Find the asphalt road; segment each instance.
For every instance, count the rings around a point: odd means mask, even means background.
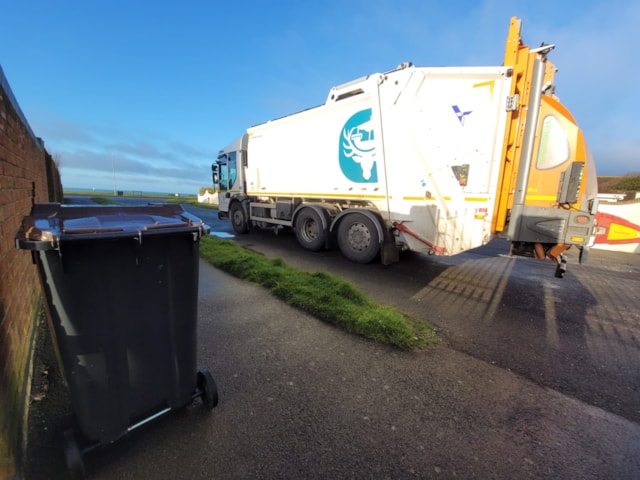
[[[517,373],[536,382],[640,424],[640,282],[640,255],[604,251],[592,249],[587,263],[578,264],[577,253],[570,250],[568,271],[563,279],[555,278],[553,263],[508,256],[509,243],[498,240],[485,247],[453,257],[439,257],[405,253],[398,264],[387,266],[377,264],[361,265],[345,260],[338,251],[311,253],[300,248],[292,232],[279,230],[277,237],[271,230],[259,230],[234,238],[237,242],[269,256],[285,258],[291,265],[310,271],[324,270],[350,280],[375,299],[422,318],[437,328],[449,347],[489,363]],[[232,234],[228,221],[219,221],[215,212],[187,207],[210,224],[214,233]]]
[[[555,279],[552,264],[508,257],[506,244],[499,242],[452,258],[405,254],[398,265],[356,265],[335,252],[310,253],[299,248],[292,233],[257,231],[235,240],[267,256],[282,257],[293,266],[313,271],[324,270],[349,279],[375,299],[425,319],[437,328],[445,343],[418,353],[401,352],[342,332],[276,301],[260,288],[234,279],[201,261],[199,300],[199,360],[210,368],[219,385],[220,405],[210,413],[195,405],[136,432],[112,446],[85,456],[89,478],[570,478],[640,479],[640,256],[593,250],[589,264],[577,265],[572,257],[565,279]],[[214,232],[229,235],[228,222],[218,223],[215,212],[185,206],[207,222]]]

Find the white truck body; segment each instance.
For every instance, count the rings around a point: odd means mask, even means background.
[[[329,200],[335,199],[371,203],[388,224],[402,223],[427,243],[402,232],[398,233],[406,247],[415,251],[431,251],[436,248],[443,253],[454,254],[485,244],[492,238],[491,217],[502,156],[502,144],[506,121],[506,103],[511,79],[507,68],[425,68],[410,67],[383,74],[375,74],[344,86],[332,89],[324,105],[247,129],[249,160],[246,169],[246,189],[249,196],[276,198],[289,197]],[[364,92],[349,97],[354,90]]]
[[[347,258],[367,263],[380,253],[383,263],[396,262],[398,249],[451,255],[484,245],[497,235],[505,235],[513,241],[513,253],[553,259],[560,268],[561,253],[574,244],[583,251],[593,238],[596,189],[593,160],[574,119],[553,94],[552,81],[556,68],[545,59],[552,46],[532,50],[521,43],[519,21],[512,18],[503,67],[417,67],[406,63],[391,71],[369,75],[331,89],[323,105],[251,127],[243,136],[222,150],[212,168],[219,191],[220,217],[229,217],[238,233],[247,233],[252,226],[279,225],[294,227],[301,246],[314,251],[337,243]]]

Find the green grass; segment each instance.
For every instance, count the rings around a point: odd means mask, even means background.
[[[612,187],[615,189],[621,191],[640,191],[640,175],[636,175],[634,176],[627,176],[623,178],[617,183]]]
[[[256,283],[270,290],[272,294],[281,300],[322,320],[350,332],[384,343],[393,345],[405,350],[417,350],[439,342],[435,332],[424,322],[394,309],[370,300],[351,283],[324,272],[308,273],[289,266],[280,258],[271,259],[243,248],[234,242],[211,236],[202,238],[200,246],[201,256],[210,263],[236,277]]]
[[[102,205],[114,205],[118,203],[110,198],[104,197],[91,197],[91,200],[95,203]]]

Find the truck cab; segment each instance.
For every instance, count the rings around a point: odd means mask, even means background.
[[[243,167],[247,152],[247,135],[245,134],[226,147],[219,151],[216,161],[212,166],[212,171],[213,183],[218,191],[219,206],[218,213],[219,218],[230,218],[230,208],[234,200],[243,195],[246,190],[244,183],[244,172]]]

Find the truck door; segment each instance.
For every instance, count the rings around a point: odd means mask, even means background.
[[[219,211],[228,213],[229,205],[237,178],[237,152],[230,152],[219,155],[217,159],[218,169]]]

